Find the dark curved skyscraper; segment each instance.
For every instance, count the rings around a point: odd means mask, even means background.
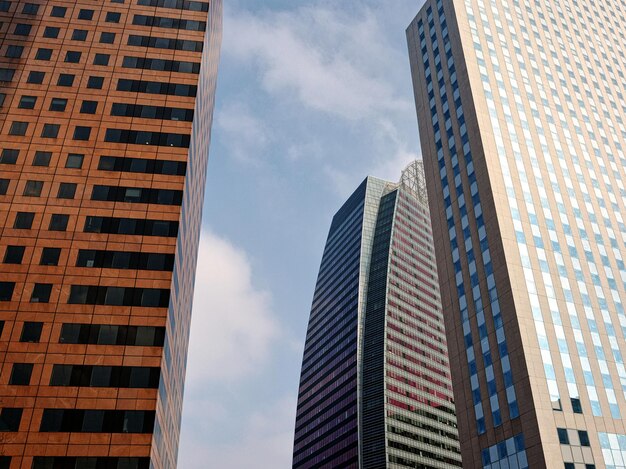
[[[406,169],[400,183],[391,183],[371,177],[366,178],[333,218],[319,271],[308,328],[301,375],[296,422],[293,463],[293,468],[350,467],[372,468],[391,467],[430,467],[441,468],[461,466],[445,339],[426,196],[421,163],[415,162]]]

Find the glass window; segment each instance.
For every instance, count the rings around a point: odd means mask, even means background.
[[[61,248],[46,247],[43,248],[41,257],[40,261],[40,265],[54,266],[58,265],[59,260],[61,251]]]
[[[66,161],[66,168],[80,169],[82,166],[84,158],[84,155],[80,154],[69,154]]]
[[[76,191],[77,184],[73,183],[61,183],[58,191],[57,198],[64,199],[74,199]]]
[[[78,16],[78,19],[83,20],[92,20],[94,14],[94,10],[88,9],[80,9]]]
[[[72,40],[81,41],[85,41],[87,38],[88,31],[87,30],[75,29],[72,34]]]
[[[102,32],[100,38],[100,43],[113,44],[115,40],[115,33],[109,32]]]
[[[76,140],[86,141],[89,140],[91,131],[91,127],[81,126],[76,126],[74,133],[73,139]]]
[[[19,408],[8,408],[4,407],[0,412],[0,431],[16,432],[19,430],[22,414],[23,409]]]
[[[68,51],[66,52],[65,61],[67,63],[79,63],[82,54],[78,51]]]
[[[102,77],[94,76],[90,76],[88,80],[87,87],[87,88],[92,89],[102,89],[103,85],[104,78]]]
[[[50,16],[63,18],[66,14],[67,8],[59,6],[53,6]]]
[[[44,48],[39,48],[36,53],[36,57],[35,55],[36,60],[42,60],[49,61],[51,58],[52,53],[52,49]]]
[[[9,179],[4,178],[0,178],[0,195],[6,195],[7,193],[10,181]]]
[[[95,114],[96,110],[97,110],[98,102],[96,101],[83,101],[81,105],[80,113],[92,114]]]
[[[24,122],[14,121],[11,125],[9,133],[9,135],[18,136],[23,136],[25,135],[28,128],[28,122]]]
[[[31,71],[28,76],[27,81],[27,83],[32,84],[42,84],[43,80],[45,76],[45,72],[37,71]]]
[[[24,50],[24,47],[19,45],[9,45],[5,53],[5,57],[10,58],[21,58],[22,55]]]
[[[105,21],[107,22],[118,23],[120,23],[119,22],[121,18],[121,13],[117,12],[107,12]]]
[[[18,212],[15,219],[14,224],[14,229],[31,229],[34,218],[34,213],[30,212]]]
[[[75,75],[71,74],[60,74],[57,84],[58,86],[71,87],[73,84],[75,77]]]
[[[93,64],[96,65],[103,66],[107,66],[109,63],[110,56],[109,54],[105,54],[97,53],[96,55],[95,53]]]
[[[52,284],[35,283],[30,300],[31,303],[48,303],[50,299],[52,288]]]
[[[22,13],[26,15],[36,15],[38,12],[39,8],[39,4],[29,3],[25,3],[23,9],[22,8]]]
[[[21,335],[20,342],[36,343],[40,341],[43,326],[43,322],[25,322],[23,326]]]
[[[21,264],[22,262],[25,250],[25,246],[7,246],[5,253],[4,260],[3,262],[6,264]]]
[[[60,28],[56,27],[47,26],[44,31],[43,36],[45,38],[50,38],[54,39],[58,38],[59,32],[60,32]]]
[[[54,111],[61,112],[65,111],[67,104],[67,99],[59,98],[52,98],[49,109],[50,111]]]
[[[16,164],[18,156],[19,156],[19,150],[13,149],[3,149],[1,153],[0,154],[0,164]]]
[[[588,432],[583,430],[578,430],[578,433],[581,446],[586,446],[586,447],[590,446],[590,442],[588,434]]]
[[[25,109],[34,109],[37,99],[37,97],[33,96],[22,96],[18,105],[18,108]]]
[[[57,138],[60,130],[60,125],[58,124],[44,124],[41,135],[41,137],[46,138]]]
[[[66,231],[69,219],[69,215],[61,214],[53,214],[50,219],[49,230],[52,231]]]
[[[0,301],[11,301],[12,298],[15,285],[15,282],[10,282],[0,281]],[[1,325],[4,326],[4,320]]]
[[[14,34],[17,35],[27,36],[31,33],[32,25],[19,23],[15,25]]]
[[[35,197],[39,197],[41,194],[43,186],[43,181],[36,181],[30,180],[26,182],[23,194],[24,196]]]
[[[568,445],[569,443],[569,438],[568,434],[567,429],[563,428],[557,428],[558,437],[560,444]]]
[[[33,159],[33,166],[39,166],[48,167],[50,163],[52,154],[51,152],[43,151],[36,151],[36,152]]]
[[[33,368],[33,364],[29,363],[14,363],[13,365],[11,374],[9,382],[10,385],[29,385],[30,383]]]

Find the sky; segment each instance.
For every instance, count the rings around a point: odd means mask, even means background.
[[[368,174],[396,182],[404,166],[419,156],[419,140],[404,30],[423,4],[421,0],[390,0],[382,1],[224,0],[224,31],[218,81],[195,294],[178,465],[183,469],[210,468],[290,468],[298,382],[309,311],[323,247],[333,214]]]

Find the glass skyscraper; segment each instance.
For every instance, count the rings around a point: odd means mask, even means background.
[[[346,467],[375,468],[427,467],[438,468],[461,467],[445,338],[422,165],[416,161],[405,170],[400,183],[391,183],[371,177],[366,178],[334,216],[326,243],[315,290],[306,339],[298,399],[293,460],[293,468],[323,468]]]
[[[172,468],[176,465],[191,308],[221,36],[222,0],[0,0],[0,468]]]
[[[428,0],[407,31],[418,119],[433,226],[463,460],[466,467],[501,468],[626,468],[626,320],[625,213],[626,81],[626,5],[620,1],[530,0]]]

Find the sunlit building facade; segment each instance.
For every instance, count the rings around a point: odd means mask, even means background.
[[[457,433],[429,217],[421,163],[415,162],[406,169],[400,184],[368,177],[351,196],[333,218],[323,255],[312,305],[304,353],[297,410],[293,462],[293,468],[332,468],[336,467],[375,468],[427,467],[438,468],[461,467]]]
[[[428,0],[407,31],[419,127],[431,212],[464,467],[589,469],[626,467],[626,327],[625,209],[626,74],[626,5],[619,1]]]
[[[71,0],[0,0],[0,468],[172,468],[176,466],[191,308],[221,36],[222,0]]]

